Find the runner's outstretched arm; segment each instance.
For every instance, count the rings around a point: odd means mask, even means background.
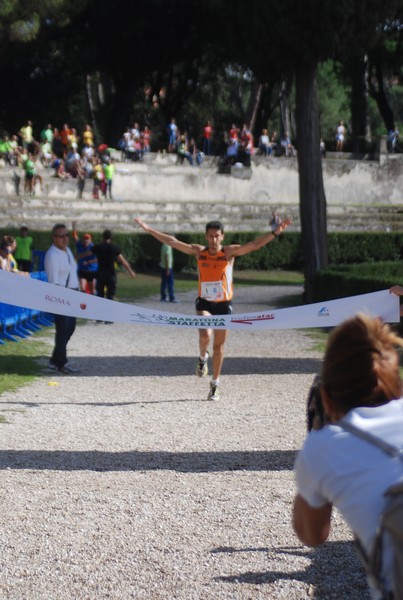
[[[264,246],[275,239],[277,237],[289,226],[291,222],[291,217],[282,221],[274,231],[271,231],[243,245],[236,245],[227,247],[227,256],[232,257],[241,256],[257,250]]]
[[[179,240],[175,237],[171,235],[158,231],[152,228],[146,224],[139,218],[135,218],[134,220],[143,230],[151,235],[159,241],[168,245],[186,254],[192,255],[196,256],[203,247],[199,245],[193,244],[188,244]]]

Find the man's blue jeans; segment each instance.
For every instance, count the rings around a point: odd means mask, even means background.
[[[174,274],[173,269],[169,269],[168,274],[166,269],[161,267],[161,285],[160,289],[161,295],[161,300],[166,300],[166,291],[168,287],[168,293],[170,301],[172,301],[175,299],[174,292]]]

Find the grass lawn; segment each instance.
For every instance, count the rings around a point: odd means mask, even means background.
[[[41,338],[48,335],[49,330],[47,328],[25,339],[21,339],[17,342],[7,341],[5,345],[0,345],[0,395],[7,391],[12,391],[32,382],[39,373],[41,369],[38,364],[37,359],[49,354],[50,349],[48,344]],[[134,303],[140,299],[159,294],[160,284],[160,275],[148,274],[139,274],[133,280],[123,271],[118,276],[117,300]],[[234,271],[235,286],[256,285],[303,285],[303,277],[301,273],[284,271]],[[195,273],[175,276],[175,288],[178,293],[197,289],[197,278]],[[302,304],[302,295],[295,295],[278,302],[278,307]],[[0,422],[3,420],[0,414]]]
[[[131,279],[125,272],[121,272],[118,277],[117,298],[121,301],[133,302],[139,299],[154,295],[159,295],[160,285],[160,279],[159,275],[151,274],[137,274],[136,279]],[[234,280],[235,286],[256,285],[303,285],[304,280],[302,273],[290,271],[279,271],[234,271]],[[175,292],[197,291],[197,273],[175,274]],[[302,299],[300,295],[294,305],[302,304]],[[288,297],[287,296],[287,303],[289,306]]]

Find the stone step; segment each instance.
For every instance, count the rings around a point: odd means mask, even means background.
[[[92,180],[86,180],[82,198],[78,198],[77,182],[73,180],[62,181],[52,176],[52,170],[42,168],[43,192],[37,184],[36,195],[31,197],[23,194],[23,179],[20,183],[20,196],[16,195],[13,180],[15,169],[0,166],[0,207],[2,215],[3,230],[25,224],[31,229],[48,230],[57,222],[77,221],[80,229],[98,230],[111,227],[116,231],[133,231],[133,218],[138,215],[155,227],[172,231],[202,231],[206,222],[212,219],[222,219],[227,230],[238,231],[265,230],[274,210],[283,216],[290,215],[293,219],[291,230],[298,231],[300,227],[298,166],[296,158],[253,157],[251,168],[232,168],[225,174],[218,174],[218,158],[207,158],[200,168],[177,164],[176,155],[148,155],[142,163],[117,162],[113,188],[114,201],[92,198]],[[403,221],[403,160],[387,160],[383,162],[356,160],[342,156],[323,160],[323,173],[327,204],[328,230],[402,230]]]
[[[0,200],[0,208],[2,212],[3,229],[25,224],[35,230],[49,230],[55,222],[65,222],[78,221],[80,229],[98,230],[108,228],[124,232],[133,231],[133,217],[138,216],[154,227],[174,232],[185,231],[202,231],[206,222],[212,219],[219,219],[223,221],[227,231],[257,231],[265,229],[272,215],[273,205],[230,203],[218,203],[211,200],[207,204],[194,201],[184,202],[149,202],[73,199],[66,200],[59,198],[2,196]],[[381,231],[386,229],[398,231],[403,229],[403,208],[398,206],[328,205],[327,219],[329,231],[353,231],[366,230]],[[291,230],[300,231],[298,204],[278,205],[275,207],[281,215],[290,215],[293,219]]]

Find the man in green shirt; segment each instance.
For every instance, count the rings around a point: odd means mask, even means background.
[[[115,167],[112,161],[112,158],[108,163],[104,164],[103,168],[105,179],[106,188],[105,191],[105,198],[109,192],[109,197],[112,201],[112,182],[115,171]]]
[[[29,229],[25,226],[20,227],[20,234],[14,238],[17,244],[17,246],[14,255],[18,265],[18,270],[26,272],[30,272],[32,267],[32,254],[33,238],[29,234]]]
[[[172,247],[166,244],[162,244],[161,249],[160,271],[161,273],[161,285],[160,289],[161,299],[162,302],[167,300],[166,290],[168,289],[169,302],[176,302],[175,298],[174,289],[173,255],[173,251]]]

